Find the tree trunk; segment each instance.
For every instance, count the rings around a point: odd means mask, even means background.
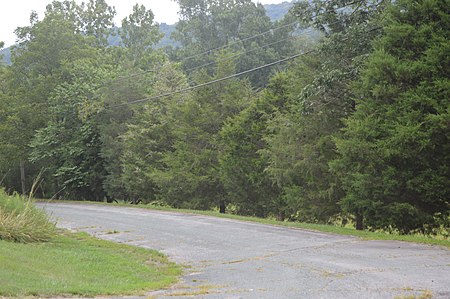
[[[226,205],[224,201],[222,199],[219,204],[219,210],[221,214],[225,214],[226,210]]]
[[[279,221],[284,221],[285,219],[285,215],[284,211],[279,211],[276,218],[278,222]]]
[[[362,230],[364,229],[363,220],[363,216],[361,212],[358,212],[356,215],[356,230]]]
[[[20,167],[21,183],[22,195],[26,196],[26,188],[25,171],[25,162],[22,160],[20,160]]]

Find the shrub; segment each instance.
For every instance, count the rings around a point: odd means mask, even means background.
[[[18,195],[9,196],[2,190],[0,190],[0,240],[4,240],[25,243],[49,241],[56,233],[56,228],[54,223],[50,220],[48,215],[43,211],[35,207],[34,203],[31,199],[27,199]]]

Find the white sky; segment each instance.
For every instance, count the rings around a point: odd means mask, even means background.
[[[0,41],[5,41],[5,47],[13,45],[16,39],[14,31],[17,27],[29,25],[29,17],[32,10],[38,12],[39,20],[43,18],[46,5],[52,2],[52,0],[2,0],[0,12]],[[120,24],[122,19],[130,14],[135,3],[143,4],[148,9],[152,10],[155,16],[155,22],[162,23],[174,24],[178,19],[177,13],[179,8],[173,0],[135,0],[131,1],[123,0],[105,0],[108,4],[115,7],[117,13],[115,23]],[[283,2],[288,0],[251,0],[265,4],[275,4]],[[77,4],[83,2],[83,0],[76,0]]]

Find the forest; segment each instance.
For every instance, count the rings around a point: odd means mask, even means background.
[[[11,50],[11,65],[0,65],[0,187],[11,193],[33,194],[37,197],[73,200],[142,202],[181,208],[207,210],[216,209],[223,213],[275,218],[282,221],[354,224],[356,229],[381,230],[403,234],[416,233],[432,234],[450,227],[450,0],[314,0],[297,2],[284,17],[271,21],[264,7],[249,0],[178,0],[180,20],[170,38],[177,44],[155,47],[163,37],[152,11],[137,3],[121,24],[114,24],[115,9],[104,0],[90,0],[81,4],[66,0],[49,2],[42,20],[32,11],[29,26],[16,28],[17,43]],[[120,40],[120,45],[110,46],[107,40],[115,33]]]

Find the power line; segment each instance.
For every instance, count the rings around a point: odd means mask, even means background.
[[[293,36],[289,36],[289,37],[281,39],[277,41],[259,46],[239,53],[234,54],[228,57],[222,59],[216,60],[197,66],[190,68],[184,71],[188,74],[193,71],[201,68],[204,67],[215,64],[219,62],[223,62],[232,60],[240,56],[268,47],[275,45],[290,39]],[[130,79],[135,77],[139,77],[147,73],[151,72],[155,72],[157,71],[155,68],[154,70],[150,70],[119,78],[118,80],[121,80]],[[116,84],[117,80],[110,80],[112,81],[108,81],[108,83],[99,85],[101,86],[101,87],[114,82]],[[159,70],[163,67],[161,66],[157,69]],[[308,29],[304,31],[311,30],[312,29]]]
[[[217,79],[207,82],[190,87],[185,88],[155,96],[138,100],[133,101],[108,107],[106,108],[115,108],[148,101],[158,99],[164,97],[170,96],[203,87],[213,84],[217,83],[237,77],[259,70],[265,68],[278,64],[294,59],[298,57],[307,55],[317,50],[311,50],[306,52],[301,53],[267,64],[248,70],[238,73]]]
[[[211,54],[211,52],[214,52],[231,46],[239,43],[254,39],[261,36],[265,35],[269,33],[272,33],[280,29],[295,25],[295,24],[299,22],[296,21],[291,23],[280,26],[252,36],[243,39],[239,39],[225,45],[223,45],[219,47],[207,50],[203,52],[186,57],[181,60],[182,61],[188,60],[193,58],[207,54]]]
[[[238,53],[235,54],[230,56],[223,59],[215,60],[208,63],[206,63],[202,65],[196,66],[186,70],[185,72],[188,73],[197,69],[221,62],[228,61],[240,56],[265,48],[271,46],[278,44],[291,38],[291,36],[287,37],[289,38],[284,38],[280,40],[270,43],[260,46],[253,48],[249,50]]]
[[[290,23],[282,25],[278,27],[272,28],[264,32],[256,34],[252,36],[242,39],[236,40],[230,43],[199,53],[186,57],[182,58],[179,62],[183,62],[201,55],[210,54],[218,50],[224,49],[238,43],[248,41],[267,34],[272,33],[280,29],[295,25],[299,21],[295,21]],[[152,72],[156,72],[160,70],[161,66],[160,67],[144,71],[140,73],[132,74],[128,76],[120,77],[116,79],[108,81],[100,86],[103,86],[120,81],[140,76]],[[354,1],[343,6],[335,8],[337,10],[345,8],[354,4],[359,2],[358,1]],[[319,17],[325,13],[315,15],[311,17],[311,21],[312,20]]]
[[[207,54],[211,54],[213,52],[230,47],[231,46],[240,42],[251,40],[269,33],[274,32],[280,29],[295,25],[297,21],[277,27],[276,27],[264,32],[242,39],[236,40],[232,42],[222,46],[204,51],[204,52],[199,53],[186,57],[185,57],[177,62],[184,62],[187,60],[200,56]],[[110,80],[101,85],[103,86],[120,81],[144,75],[145,74],[159,71],[161,68],[161,66],[138,73],[132,74],[127,76],[119,77],[116,79]]]

